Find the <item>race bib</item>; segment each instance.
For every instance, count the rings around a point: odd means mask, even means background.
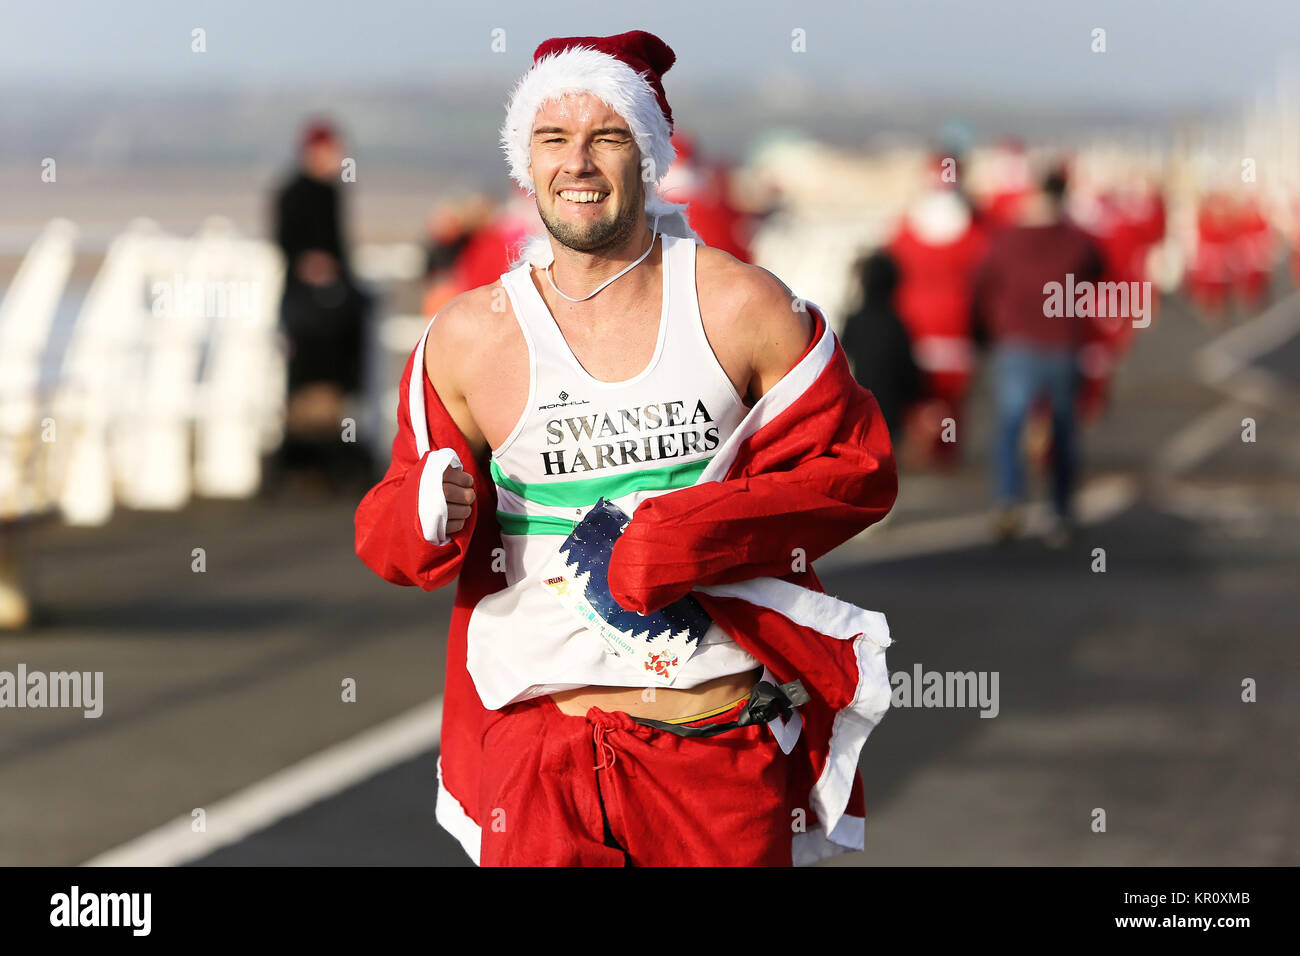
[[[711,619],[697,600],[688,595],[657,611],[644,615],[620,607],[609,592],[608,567],[613,546],[631,518],[626,513],[602,497],[575,527],[557,551],[541,569],[541,584],[590,632],[602,640],[607,651],[630,662],[649,684],[671,686],[680,669],[699,647],[701,639],[711,625]]]

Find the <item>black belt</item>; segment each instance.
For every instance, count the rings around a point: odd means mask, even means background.
[[[796,680],[777,685],[761,679],[751,691],[747,702],[736,720],[721,724],[712,724],[695,727],[644,718],[631,717],[637,723],[657,728],[683,737],[707,737],[752,724],[766,724],[779,715],[784,719],[789,719],[792,708],[807,703],[810,697],[800,681]]]

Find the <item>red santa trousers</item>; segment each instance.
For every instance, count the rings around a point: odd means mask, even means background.
[[[767,725],[760,723],[734,728],[711,737],[687,737],[637,723],[626,712],[590,708],[584,716],[565,715],[548,695],[494,711],[483,737],[483,764],[480,791],[482,830],[480,863],[484,866],[791,866],[793,832],[800,785],[793,777],[794,762],[782,752]],[[748,698],[719,714],[688,723],[694,726],[735,721]]]

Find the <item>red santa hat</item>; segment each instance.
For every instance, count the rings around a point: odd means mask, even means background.
[[[570,93],[590,93],[603,101],[627,122],[644,160],[648,160],[645,209],[648,216],[659,216],[659,232],[699,240],[686,218],[686,205],[667,202],[657,188],[675,159],[672,114],[661,79],[677,58],[672,50],[660,37],[639,30],[608,37],[573,37],[548,39],[535,49],[532,66],[517,83],[510,96],[500,138],[512,178],[531,195],[536,191],[529,170],[529,145],[536,114],[544,103]],[[553,259],[550,244],[545,235],[537,235],[527,241],[519,258],[543,267]]]
[[[337,128],[328,120],[324,118],[315,118],[308,122],[303,128],[300,134],[299,147],[304,150],[322,143],[337,143],[340,138]]]

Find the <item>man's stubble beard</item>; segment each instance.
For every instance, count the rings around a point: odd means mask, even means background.
[[[634,204],[620,208],[614,219],[601,219],[588,225],[578,227],[557,217],[549,218],[538,209],[539,215],[548,231],[559,243],[573,250],[588,253],[594,253],[623,244],[635,231],[638,219],[638,207]],[[557,198],[556,203],[565,201]]]

